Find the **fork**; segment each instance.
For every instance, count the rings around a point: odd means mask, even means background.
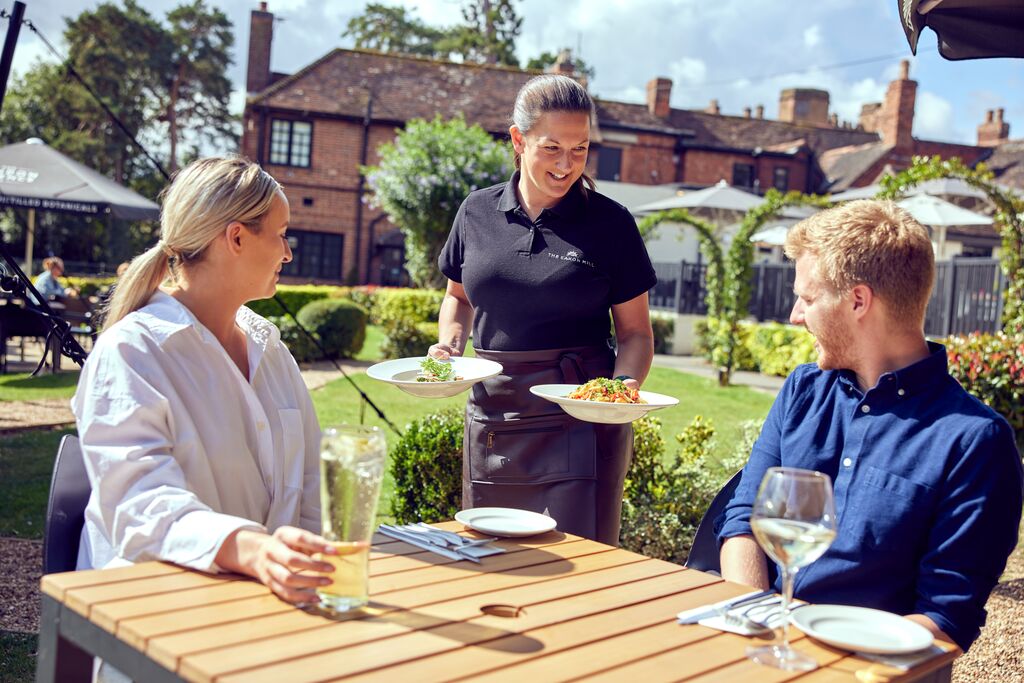
[[[743,613],[737,614],[728,612],[724,612],[722,615],[725,622],[730,625],[744,629],[748,631],[753,631],[752,635],[760,633],[764,633],[775,630],[770,626],[763,622],[755,620]]]

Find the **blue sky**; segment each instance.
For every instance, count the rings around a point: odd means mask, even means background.
[[[724,114],[741,115],[743,107],[764,104],[767,118],[776,118],[779,90],[791,87],[816,87],[830,91],[832,108],[841,119],[855,121],[862,103],[880,101],[902,58],[911,58],[911,77],[919,82],[914,134],[920,138],[972,143],[986,110],[1003,106],[1012,138],[1024,138],[1024,60],[996,59],[950,62],[937,55],[935,34],[926,29],[916,57],[912,57],[897,16],[895,0],[645,0],[522,0],[516,5],[524,21],[517,52],[522,61],[543,51],[572,46],[597,70],[590,89],[603,98],[643,102],[646,82],[657,75],[673,78],[672,105],[684,108],[704,108],[712,98],[718,99]],[[365,3],[358,0],[268,0],[269,10],[277,15],[272,63],[274,71],[294,72],[336,46],[351,46],[341,35],[348,19],[360,12]],[[64,18],[100,4],[95,0],[28,0],[26,15],[60,49]],[[256,8],[257,0],[219,0],[215,4],[224,10],[236,27],[235,63],[229,74],[237,87],[234,107],[241,108],[250,9]],[[458,18],[462,0],[383,0],[389,4],[404,4],[429,24],[445,25]],[[23,29],[15,57],[15,70],[22,69],[48,52],[28,29]],[[156,17],[181,2],[177,0],[139,0]],[[876,61],[837,68],[824,67],[872,59]]]

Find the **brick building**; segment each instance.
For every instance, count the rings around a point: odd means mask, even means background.
[[[291,76],[270,71],[274,19],[263,2],[252,12],[247,77],[248,98],[243,117],[242,153],[260,162],[286,186],[291,202],[295,260],[285,268],[286,281],[400,283],[404,253],[401,236],[378,211],[366,207],[367,188],[358,167],[378,163],[376,149],[410,119],[461,115],[504,140],[516,91],[537,72],[485,65],[452,63],[362,50],[335,49]],[[596,179],[649,185],[674,184],[686,188],[704,187],[722,180],[761,193],[768,188],[814,192],[860,186],[874,181],[882,168],[903,168],[914,154],[955,154],[971,164],[991,154],[992,148],[919,141],[910,136],[916,87],[905,71],[891,84],[884,104],[866,105],[857,128],[829,113],[829,93],[816,89],[789,89],[780,93],[780,120],[765,119],[763,106],[745,109],[742,116],[723,115],[715,100],[703,111],[671,108],[672,80],[657,77],[648,83],[645,105],[597,99],[588,169]],[[1005,133],[1001,117],[986,128],[988,142]],[[567,56],[554,69],[565,74],[575,72]]]

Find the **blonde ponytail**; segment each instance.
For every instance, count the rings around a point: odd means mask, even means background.
[[[157,290],[162,282],[170,275],[169,258],[162,245],[158,244],[132,260],[128,268],[118,280],[104,318],[104,328],[108,328],[130,313],[142,307]]]

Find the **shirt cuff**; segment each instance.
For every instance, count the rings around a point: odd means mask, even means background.
[[[963,627],[959,627],[944,615],[938,612],[932,611],[921,611],[920,613],[932,620],[940,630],[947,634],[965,653],[980,633],[980,628],[975,628],[972,633]]]
[[[222,545],[231,534],[244,529],[268,533],[265,526],[244,518],[208,511],[196,511],[186,515],[175,522],[163,545],[160,559],[201,571],[212,573],[224,571],[215,564],[215,559]]]

